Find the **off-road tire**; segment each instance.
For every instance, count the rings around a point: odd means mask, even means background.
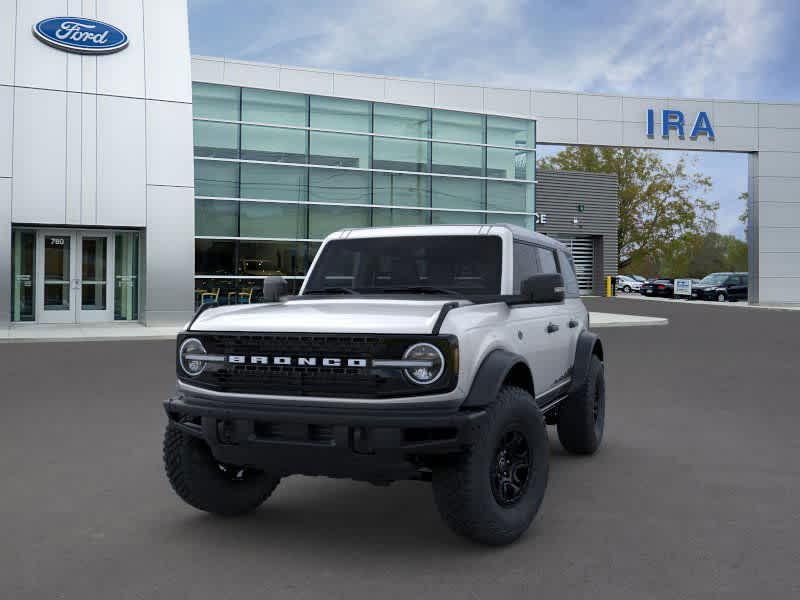
[[[512,543],[525,532],[541,506],[547,484],[549,464],[549,452],[547,435],[544,419],[532,396],[526,390],[513,386],[503,386],[496,400],[486,409],[487,417],[475,434],[474,442],[466,452],[434,466],[432,477],[435,502],[443,519],[454,532],[475,541],[489,545],[502,545]],[[509,505],[502,505],[493,488],[492,472],[497,463],[501,440],[515,430],[526,438],[530,466],[525,484],[518,499]]]
[[[257,470],[220,465],[214,458],[207,444],[202,440],[186,434],[172,424],[168,424],[164,439],[163,456],[166,474],[173,489],[186,503],[200,510],[223,516],[238,516],[254,511],[269,497],[279,483],[280,478]]]
[[[600,446],[603,437],[605,414],[605,397],[604,366],[601,360],[596,356],[592,355],[585,379],[575,391],[558,407],[558,416],[557,429],[559,439],[563,447],[569,452],[575,454],[594,454]]]

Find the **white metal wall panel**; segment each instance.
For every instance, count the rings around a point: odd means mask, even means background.
[[[147,186],[147,212],[148,216],[145,249],[146,293],[145,308],[147,324],[186,322],[193,314],[194,217],[194,197],[192,188],[161,186]]]
[[[66,224],[81,224],[81,215],[82,159],[82,93],[66,93],[66,149],[65,220]]]
[[[11,294],[10,290],[11,276],[11,227],[5,224],[11,223],[11,205],[12,183],[10,178],[0,178],[0,292],[9,292],[0,294],[0,324],[4,324],[10,321],[10,302]]]
[[[249,63],[232,61],[216,63],[212,61],[206,61],[204,66],[208,69],[213,69],[217,66],[220,70],[221,76],[228,85],[241,85],[255,87],[279,88],[279,68],[265,68]],[[201,75],[200,82],[205,79]],[[207,75],[211,76],[211,72]]]
[[[12,218],[16,222],[65,224],[66,124],[66,92],[16,87],[15,92],[13,165],[14,169]]]
[[[193,163],[193,147],[192,108],[190,104],[147,100],[147,184],[194,187]]]
[[[6,0],[0,3],[0,85],[12,85],[14,80],[14,63],[16,28],[16,0]]]
[[[144,24],[145,59],[146,63],[145,78],[147,98],[183,102],[191,102],[191,67],[190,62],[187,0],[142,0]]]
[[[15,52],[15,85],[20,86],[58,90],[66,90],[67,77],[67,53],[52,48],[37,40],[32,33],[32,25],[45,18],[56,16],[64,16],[68,10],[67,0],[25,0],[17,2],[17,10]]]
[[[6,86],[0,86],[0,177],[11,177],[12,173],[12,142],[13,120],[13,88]]]
[[[146,183],[145,100],[106,96],[97,96],[97,224],[113,226],[144,226],[146,222]]]
[[[81,224],[88,225],[97,225],[97,219],[97,95],[81,94],[82,133],[81,140]]]
[[[129,38],[129,45],[122,51],[99,57],[83,56],[84,62],[95,62],[97,71],[96,84],[96,93],[145,98],[145,41],[143,33],[143,11],[141,1],[97,0],[97,19],[114,25],[126,32]],[[91,93],[93,87],[91,79],[83,90]],[[147,68],[159,69],[158,63]]]

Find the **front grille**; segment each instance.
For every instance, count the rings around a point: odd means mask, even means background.
[[[198,377],[188,379],[178,366],[178,376],[191,384],[223,392],[291,396],[374,398],[442,392],[454,387],[456,374],[450,371],[451,360],[455,339],[448,336],[381,336],[359,335],[214,333],[196,335],[202,342],[208,353],[226,356],[309,357],[317,358],[318,366],[298,366],[295,359],[292,365],[258,364],[208,363],[204,372]],[[322,366],[322,358],[364,359],[369,366],[374,359],[400,359],[408,346],[421,341],[435,342],[446,358],[446,371],[438,382],[430,386],[418,386],[408,381],[399,369],[345,366],[335,367]]]

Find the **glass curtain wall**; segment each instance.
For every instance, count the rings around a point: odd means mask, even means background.
[[[399,225],[510,223],[533,229],[535,162],[535,121],[525,119],[200,83],[193,84],[196,210],[195,214],[196,236],[195,302],[248,303],[260,300],[262,278],[267,275],[281,275],[290,280],[290,291],[297,291],[323,237],[339,228]]]

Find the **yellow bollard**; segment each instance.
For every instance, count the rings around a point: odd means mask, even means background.
[[[613,295],[612,292],[612,277],[607,275],[606,280],[606,297],[610,297]]]

